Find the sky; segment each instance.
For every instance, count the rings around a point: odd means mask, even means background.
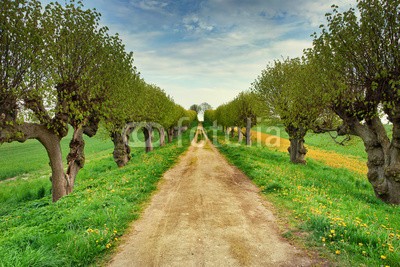
[[[313,32],[319,32],[319,25],[326,23],[325,14],[331,10],[331,5],[336,4],[345,9],[356,5],[356,0],[84,0],[84,5],[89,8],[96,8],[102,15],[101,23],[109,28],[111,33],[118,33],[126,46],[126,50],[134,52],[134,63],[147,83],[155,84],[166,91],[177,103],[188,109],[193,104],[208,103],[214,108],[233,99],[239,92],[249,89],[252,83],[266,66],[275,59],[301,56],[303,49],[311,47]]]

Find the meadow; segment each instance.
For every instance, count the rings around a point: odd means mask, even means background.
[[[223,133],[218,133],[219,149],[227,158],[230,162],[240,168],[260,189],[262,193],[276,208],[276,216],[280,219],[283,236],[292,240],[297,243],[309,248],[313,248],[330,261],[339,266],[399,266],[400,258],[400,223],[398,219],[400,207],[386,204],[376,198],[365,174],[350,171],[344,166],[340,168],[329,167],[320,161],[308,158],[307,165],[296,165],[289,162],[289,155],[276,149],[254,144],[250,147],[233,145],[237,140],[228,141]],[[336,144],[326,136],[307,135],[305,143],[313,145],[315,149],[319,147],[339,154],[356,156],[361,159],[366,157],[360,140],[354,137],[351,144],[344,147]]]
[[[172,166],[189,145],[189,131],[182,136],[182,145],[178,145],[177,140],[170,144],[146,154],[143,148],[133,148],[131,161],[123,168],[118,168],[112,158],[113,145],[111,141],[97,137],[86,139],[86,165],[78,174],[74,192],[55,203],[51,201],[51,184],[49,180],[50,173],[47,156],[44,149],[38,142],[30,141],[24,144],[13,143],[0,146],[1,179],[14,178],[0,183],[0,266],[80,266],[97,265],[105,261],[119,242],[119,238],[126,232],[130,223],[138,218],[145,204],[149,199],[163,173]],[[66,140],[63,144],[64,152],[69,145]],[[22,163],[13,164],[15,160]]]

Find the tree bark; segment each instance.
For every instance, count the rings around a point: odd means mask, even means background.
[[[174,132],[174,127],[170,127],[172,128],[168,129],[168,141],[170,144],[173,140]]]
[[[45,148],[49,158],[52,173],[51,177],[52,187],[52,200],[55,202],[67,194],[67,181],[63,165],[61,145],[60,144],[61,138],[56,134],[45,127],[44,125],[32,123],[25,123],[20,125],[6,126],[2,125],[0,133],[0,143],[13,141],[24,142],[29,139],[37,139]]]
[[[152,138],[153,130],[152,126],[149,124],[147,124],[144,128],[143,126],[143,131],[145,139],[145,149],[146,153],[147,153],[153,150]]]
[[[85,143],[83,137],[83,133],[84,131],[82,127],[79,127],[74,129],[73,135],[69,145],[70,151],[67,157],[67,166],[66,177],[67,185],[66,183],[67,189],[67,194],[72,193],[74,186],[77,174],[80,169],[84,167],[85,160],[84,151]]]
[[[114,160],[118,167],[122,167],[126,165],[129,161],[131,158],[130,151],[130,147],[126,145],[124,141],[123,134],[122,132],[113,132],[111,135],[112,140],[114,144],[114,149],[113,154]]]
[[[251,127],[252,122],[251,118],[247,118],[246,121],[246,144],[247,146],[251,146]]]
[[[243,135],[241,127],[238,127],[238,142],[241,143],[242,143],[243,139]]]
[[[362,124],[355,120],[351,121],[348,120],[348,124],[351,130],[362,139],[368,156],[368,160],[367,164],[368,168],[368,179],[372,186],[377,197],[387,203],[396,204],[400,204],[400,119],[393,121],[393,132],[392,141],[390,142],[385,129],[380,119],[375,117]]]
[[[289,155],[290,153],[290,158],[291,162],[298,164],[304,164],[306,163],[305,156],[307,152],[307,150],[304,145],[305,141],[304,138],[306,134],[306,132],[303,128],[299,127],[300,128],[292,126],[294,125],[291,125],[287,126],[285,130],[286,130],[289,136],[290,143],[290,147],[288,149]]]
[[[161,147],[165,146],[165,132],[164,128],[160,127],[162,128],[159,128],[160,144]]]
[[[136,123],[127,123],[123,129],[119,131],[115,131],[111,133],[111,137],[114,144],[114,149],[113,154],[114,160],[119,168],[124,166],[130,161],[131,157],[131,150],[129,144],[129,137],[132,132],[137,125]]]

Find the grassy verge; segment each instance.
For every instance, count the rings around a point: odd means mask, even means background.
[[[375,197],[369,183],[364,175],[354,173],[342,168],[338,169],[329,167],[312,159],[308,159],[308,164],[304,166],[291,164],[286,153],[279,152],[263,147],[232,146],[227,143],[224,136],[219,136],[219,149],[228,159],[231,163],[237,166],[253,180],[255,184],[261,188],[263,195],[277,207],[279,212],[278,216],[289,224],[284,237],[297,237],[296,232],[300,230],[310,234],[299,237],[309,246],[317,247],[326,252],[341,266],[399,266],[400,258],[400,222],[398,218],[400,207],[384,204]]]
[[[51,203],[50,188],[50,183],[47,176],[39,177],[32,177],[26,181],[21,179],[0,183],[0,266],[86,266],[92,264],[98,264],[119,242],[119,238],[126,230],[130,222],[138,217],[145,201],[149,199],[163,173],[173,165],[179,155],[184,152],[189,144],[189,132],[183,135],[183,146],[178,146],[177,141],[162,148],[157,148],[152,152],[147,154],[143,153],[143,148],[134,148],[131,162],[125,168],[117,168],[112,157],[112,144],[103,140],[98,140],[99,144],[94,144],[91,152],[89,143],[87,162],[84,169],[79,172],[74,193],[63,198],[55,204]]]

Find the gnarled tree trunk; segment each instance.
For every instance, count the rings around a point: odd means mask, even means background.
[[[145,139],[145,149],[146,153],[149,152],[153,150],[152,137],[153,133],[153,129],[151,125],[149,124],[147,124],[144,128],[143,126],[143,131]]]
[[[393,132],[392,141],[390,142],[385,129],[380,119],[376,117],[366,121],[366,123],[362,124],[355,119],[348,119],[346,122],[352,132],[361,137],[363,141],[368,156],[368,160],[367,164],[368,168],[368,179],[372,186],[377,197],[387,203],[396,204],[400,204],[400,115],[399,118],[393,120]]]
[[[113,132],[111,135],[112,140],[114,144],[114,149],[113,154],[114,160],[116,163],[118,167],[122,167],[126,165],[129,161],[131,158],[130,151],[131,153],[130,147],[124,142],[123,133],[121,132]]]
[[[44,125],[32,123],[23,123],[25,124],[9,126],[0,125],[0,143],[13,141],[24,142],[29,139],[37,139],[45,148],[49,158],[52,173],[51,177],[52,187],[52,197],[53,203],[68,193],[67,181],[63,165],[61,145],[60,146],[61,139],[58,135],[46,128]]]
[[[67,185],[66,183],[67,189],[67,194],[71,193],[73,190],[76,178],[76,176],[80,169],[84,167],[85,159],[84,153],[84,149],[85,143],[83,137],[83,127],[79,127],[74,129],[73,135],[69,145],[70,151],[67,157],[67,166],[66,177]]]
[[[306,132],[303,128],[299,127],[295,127],[292,125],[288,125],[290,126],[287,126],[285,130],[286,130],[289,136],[290,143],[290,147],[288,149],[289,155],[290,153],[290,158],[291,162],[298,164],[304,164],[306,163],[305,156],[307,152],[307,150],[304,145],[305,141],[304,138],[306,134]]]
[[[131,157],[131,150],[129,144],[129,137],[137,125],[136,123],[132,122],[127,124],[126,124],[122,130],[120,131],[115,131],[111,133],[111,137],[114,144],[114,149],[113,154],[114,160],[119,168],[124,166],[130,161]]]

